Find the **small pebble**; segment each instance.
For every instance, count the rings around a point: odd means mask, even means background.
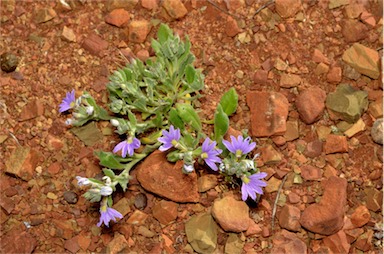
[[[147,196],[145,194],[141,193],[139,193],[139,194],[135,196],[135,200],[134,205],[137,209],[144,210],[147,205]]]
[[[371,130],[371,135],[374,142],[382,145],[383,143],[383,118],[379,118],[381,119],[377,119],[374,123]]]
[[[0,60],[1,68],[3,71],[8,73],[11,72],[15,71],[19,62],[18,58],[13,54],[8,52],[4,52],[0,57]]]
[[[63,195],[63,196],[67,203],[72,204],[76,204],[78,200],[78,195],[75,193],[71,191],[65,191]]]

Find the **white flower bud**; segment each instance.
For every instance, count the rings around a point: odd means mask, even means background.
[[[111,119],[110,121],[113,126],[118,127],[119,125],[119,121],[115,119]]]
[[[109,186],[103,186],[102,188],[101,186],[100,193],[102,196],[108,196],[112,194],[113,193],[113,189]]]
[[[87,106],[86,108],[86,112],[89,116],[93,114],[94,110],[94,107],[92,106]]]

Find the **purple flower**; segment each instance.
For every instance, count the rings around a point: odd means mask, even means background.
[[[159,142],[163,143],[163,145],[159,147],[160,152],[161,151],[165,151],[175,146],[178,142],[181,136],[180,131],[180,129],[175,129],[173,125],[171,125],[169,131],[163,130],[162,133],[163,136],[159,138],[158,139]]]
[[[103,222],[108,228],[109,226],[109,222],[112,220],[116,222],[116,218],[120,218],[119,219],[123,218],[122,214],[116,210],[112,208],[107,207],[106,205],[102,205],[100,209],[100,220],[97,224],[97,225],[99,228],[102,224]]]
[[[223,140],[223,143],[229,151],[236,155],[237,158],[239,158],[243,155],[248,153],[253,150],[256,146],[256,144],[255,142],[251,142],[251,138],[249,137],[248,136],[245,140],[240,134],[237,139],[233,136],[230,136],[232,142],[226,141],[228,140]]]
[[[78,185],[81,186],[85,186],[91,184],[91,183],[88,178],[83,177],[79,176],[76,176],[77,182],[78,180]]]
[[[129,137],[128,140],[123,141],[116,145],[114,149],[113,150],[114,153],[117,153],[120,149],[122,152],[122,157],[126,158],[126,156],[128,152],[129,156],[133,156],[134,152],[134,150],[140,147],[141,143],[139,139],[131,137]]]
[[[62,113],[74,107],[75,105],[75,90],[70,91],[72,92],[68,92],[67,91],[66,96],[62,101],[62,102],[59,106],[59,112]]]
[[[202,145],[202,152],[201,157],[212,170],[217,171],[218,169],[216,163],[220,163],[222,161],[218,156],[222,151],[221,149],[217,149],[216,146],[216,142],[211,140],[209,139],[211,138],[206,138]]]
[[[263,181],[259,179],[261,179],[267,176],[267,173],[263,172],[259,173],[257,173],[250,176],[249,177],[245,176],[242,177],[242,185],[241,189],[242,195],[242,201],[246,201],[249,195],[254,201],[256,198],[256,193],[261,195],[262,193],[263,195],[263,191],[261,187],[264,187],[268,185]]]

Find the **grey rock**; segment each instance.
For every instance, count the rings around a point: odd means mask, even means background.
[[[76,204],[78,200],[78,195],[75,193],[71,191],[65,191],[63,194],[63,196],[67,203],[72,204]]]
[[[10,73],[8,72],[13,72],[17,68],[19,61],[17,57],[13,54],[8,52],[4,52],[0,57],[1,69],[5,72]]]
[[[373,141],[377,143],[382,145],[383,143],[383,118],[378,118],[374,123],[371,130],[371,134]]]
[[[138,209],[143,210],[147,205],[147,196],[143,193],[139,193],[139,194],[135,196],[134,206]]]
[[[201,253],[212,253],[216,249],[217,243],[217,226],[212,216],[207,213],[196,215],[190,218],[188,222],[186,222],[185,226],[185,230],[187,237],[188,241],[196,252]]]

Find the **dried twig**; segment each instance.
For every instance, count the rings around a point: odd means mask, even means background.
[[[271,0],[269,1],[258,9],[256,11],[253,16],[253,18],[262,10],[270,5],[274,3],[275,0]]]
[[[228,15],[229,15],[237,19],[239,19],[241,18],[237,16],[233,14],[232,14],[224,9],[223,9],[211,0],[207,0],[210,4],[219,10],[227,14]]]
[[[9,135],[16,141],[19,146],[21,146],[21,145],[16,137],[12,132],[8,130]]]
[[[274,220],[276,212],[278,200],[280,195],[281,190],[287,178],[288,174],[286,174],[283,179],[283,180],[280,185],[278,190],[277,195],[275,200],[273,209],[272,214],[272,232],[274,229]]]

